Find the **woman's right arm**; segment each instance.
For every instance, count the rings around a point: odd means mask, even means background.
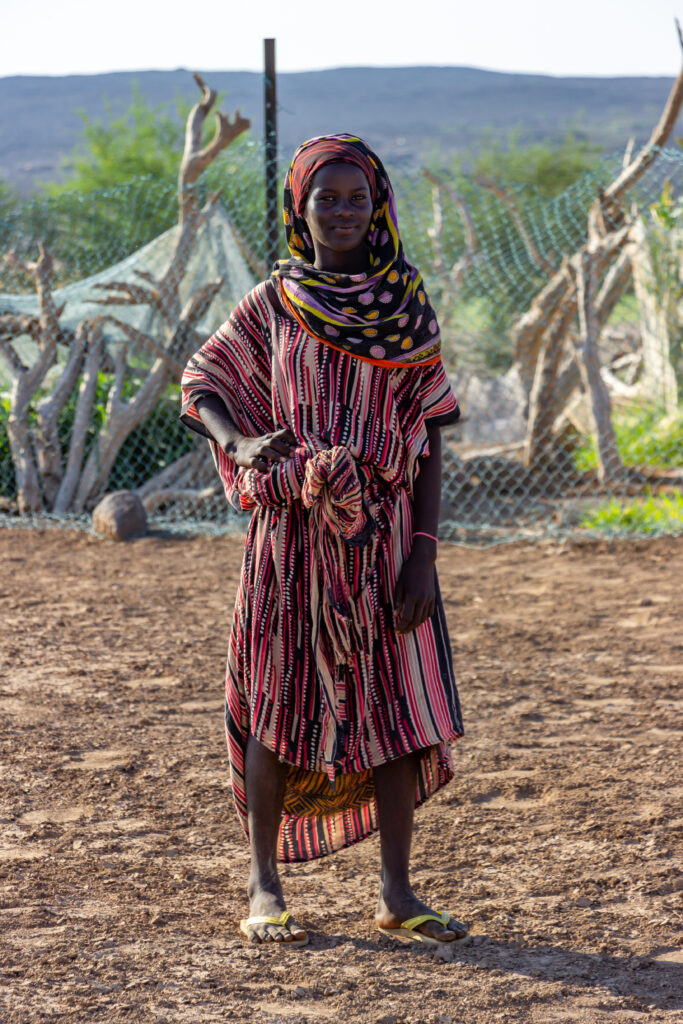
[[[224,453],[238,466],[264,471],[274,462],[282,462],[291,457],[297,445],[296,438],[288,427],[256,438],[243,435],[235,425],[224,403],[217,394],[200,396],[195,402],[195,407],[202,422],[211,436]]]
[[[202,422],[211,436],[222,450],[227,454],[232,457],[238,442],[244,440],[244,436],[238,430],[229,414],[225,404],[217,394],[202,396],[196,400],[195,407]]]

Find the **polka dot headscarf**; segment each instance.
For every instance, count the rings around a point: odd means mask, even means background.
[[[276,264],[273,276],[280,284],[285,305],[307,332],[321,341],[359,358],[390,367],[427,365],[440,359],[440,334],[436,316],[429,302],[419,271],[406,260],[399,235],[394,195],[386,172],[380,160],[360,138],[342,134],[314,138],[302,144],[295,153],[285,181],[284,196],[284,222],[291,257]],[[373,201],[373,215],[367,238],[369,269],[364,273],[348,275],[319,270],[313,267],[315,252],[303,215],[312,178],[318,169],[328,163],[350,162],[360,167],[368,180]]]

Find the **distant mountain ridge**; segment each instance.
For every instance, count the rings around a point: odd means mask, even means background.
[[[641,142],[648,137],[661,112],[672,83],[671,78],[557,78],[549,76],[505,73],[464,67],[356,68],[278,74],[279,139],[281,151],[288,155],[303,138],[335,131],[354,131],[366,138],[391,163],[420,163],[437,152],[440,158],[475,147],[484,129],[505,136],[518,124],[523,141],[562,138],[570,127],[608,152],[625,147],[630,136]],[[60,163],[82,136],[81,109],[91,117],[106,117],[107,101],[118,114],[130,106],[133,82],[151,105],[168,104],[171,112],[180,95],[194,103],[198,93],[190,72],[180,69],[173,71],[141,71],[82,76],[47,77],[25,76],[0,78],[0,177],[26,194],[40,182],[60,179]],[[236,107],[252,120],[252,131],[259,137],[263,130],[263,76],[258,72],[203,71],[208,84],[225,95],[222,109],[232,112]]]

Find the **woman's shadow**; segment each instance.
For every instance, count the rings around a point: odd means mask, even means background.
[[[583,953],[553,945],[531,946],[504,942],[478,934],[471,944],[435,947],[415,943],[408,945],[392,939],[374,941],[337,937],[342,941],[364,949],[402,951],[420,955],[435,956],[441,961],[472,965],[530,977],[536,980],[556,981],[571,985],[606,989],[621,999],[633,997],[653,1008],[670,1010],[683,1008],[683,949],[670,953],[671,959],[666,959],[665,951],[647,955],[615,956],[597,953]]]

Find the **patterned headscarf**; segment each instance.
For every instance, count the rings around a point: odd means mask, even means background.
[[[297,149],[286,177],[284,192],[284,221],[291,258],[279,261],[272,274],[280,283],[285,305],[305,330],[322,342],[376,364],[390,367],[421,366],[436,362],[440,357],[440,333],[436,316],[429,302],[419,271],[406,260],[399,235],[395,201],[389,178],[378,156],[358,137],[346,134],[312,138]],[[315,253],[304,217],[304,211],[313,176],[320,167],[332,163],[350,163],[360,167],[368,181],[373,202],[373,214],[367,238],[369,269],[364,273],[349,275],[320,270],[314,268]]]

